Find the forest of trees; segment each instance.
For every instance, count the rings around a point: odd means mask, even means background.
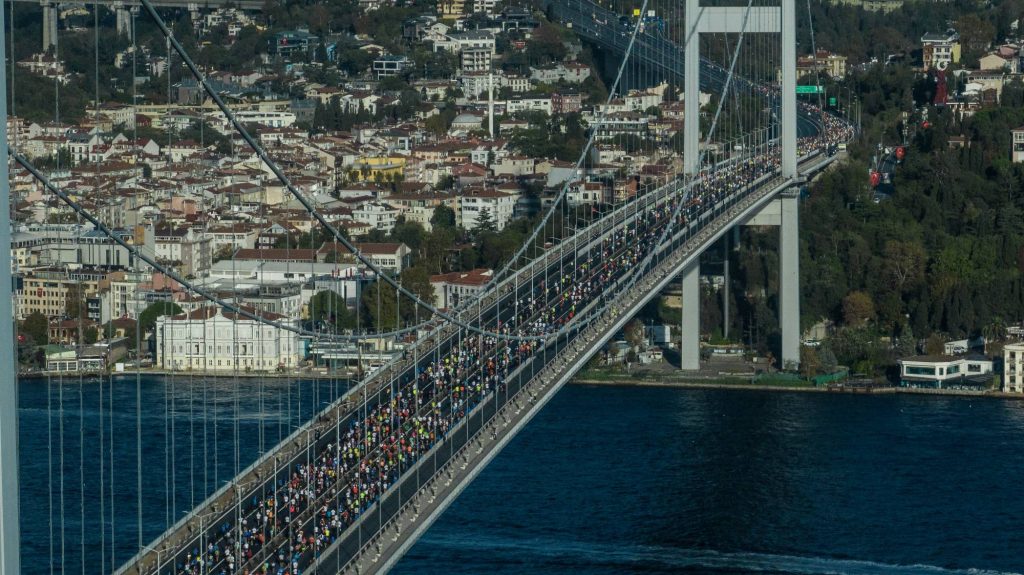
[[[804,350],[808,360],[818,365],[835,361],[868,373],[890,367],[898,357],[939,349],[934,343],[948,339],[1002,332],[998,327],[1020,322],[1024,315],[1024,167],[1010,161],[1011,129],[1024,125],[1024,85],[1010,82],[1003,92],[1003,106],[987,108],[960,122],[947,109],[930,107],[928,129],[913,114],[904,125],[900,112],[911,112],[930,101],[926,80],[905,67],[879,65],[852,76],[849,83],[861,97],[865,133],[849,148],[849,158],[809,185],[801,210],[801,240],[802,324],[805,329],[826,319],[838,327],[820,350]],[[730,338],[748,343],[763,353],[778,350],[777,298],[778,246],[776,229],[742,228],[741,249],[729,251],[736,289],[731,292]],[[902,144],[906,130],[906,158],[895,168],[891,197],[876,201],[867,176],[879,144],[890,147]],[[706,331],[720,337],[723,323],[721,295],[707,291],[702,302],[702,324]],[[705,265],[712,271],[723,254],[719,251],[705,256]],[[950,136],[963,135],[969,144],[962,148],[948,145]]]

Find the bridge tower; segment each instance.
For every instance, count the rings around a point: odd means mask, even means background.
[[[686,28],[684,55],[684,143],[683,164],[684,174],[695,175],[699,169],[700,122],[696,120],[699,116],[700,61],[699,38],[701,33],[778,33],[781,41],[781,69],[780,120],[781,174],[795,185],[801,181],[797,169],[796,42],[796,17],[795,0],[780,0],[780,7],[751,7],[749,16],[745,7],[702,7],[699,0],[686,0],[685,10]],[[791,190],[765,208],[778,216],[767,220],[780,228],[780,293],[779,310],[782,335],[782,366],[795,368],[799,363],[799,296],[798,194]],[[699,316],[700,294],[698,257],[682,274],[681,368],[685,370],[699,369]]]
[[[20,551],[18,460],[17,370],[11,366],[16,366],[11,265],[4,264],[0,266],[0,334],[0,365],[8,366],[0,375],[0,573],[21,573]],[[0,151],[3,159],[0,163],[0,253],[9,254],[11,247],[10,194],[8,171],[7,106],[6,98],[0,98]],[[6,31],[5,12],[0,9],[0,62],[5,62]],[[5,67],[0,66],[0,94],[6,94],[7,73]]]
[[[48,0],[40,0],[43,12],[42,27],[42,50],[45,52],[52,47],[56,46],[58,30],[58,3]]]
[[[115,2],[110,6],[116,15],[116,30],[119,35],[131,38],[132,36],[133,17],[130,9],[126,7],[124,2]]]

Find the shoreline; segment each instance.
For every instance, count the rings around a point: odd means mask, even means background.
[[[876,387],[871,388],[819,387],[808,385],[777,385],[719,382],[714,381],[652,380],[616,380],[576,378],[568,382],[572,385],[585,385],[631,387],[654,387],[684,389],[712,389],[789,392],[870,395],[900,394],[969,397],[980,397],[1024,400],[1024,394],[1019,394],[988,390],[982,391],[942,389],[908,388],[892,386]]]
[[[968,397],[980,397],[1024,400],[1024,395],[991,390],[982,391],[942,389],[908,388],[892,386],[868,387],[818,387],[811,385],[755,384],[714,380],[701,381],[670,379],[659,380],[647,379],[594,379],[583,376],[574,378],[567,383],[571,385],[587,385],[617,387],[641,387],[687,389],[708,389],[841,394],[870,395],[899,394]],[[102,372],[89,373],[67,372],[39,372],[27,374],[18,374],[18,380],[30,381],[53,379],[73,380],[80,379],[87,383],[103,378],[123,379],[137,376],[153,376],[209,379],[214,380],[259,378],[281,380],[347,380],[351,378],[350,374],[296,373],[252,373],[186,372],[159,370],[144,370],[118,373]]]
[[[74,379],[80,379],[91,380],[112,377],[116,379],[130,378],[137,376],[152,376],[213,379],[255,379],[253,378],[309,380],[351,379],[352,374],[342,373],[291,372],[285,373],[242,372],[238,373],[154,370],[127,371],[121,372],[44,372],[22,373],[17,374],[17,380]]]

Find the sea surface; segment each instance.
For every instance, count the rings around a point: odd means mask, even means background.
[[[347,389],[347,382],[338,380],[313,381],[285,378],[206,378],[186,375],[128,377],[23,379],[19,384],[19,445],[23,574],[58,573],[100,574],[113,571],[227,481]]]
[[[392,572],[400,574],[697,573],[842,574],[977,574],[1024,573],[1024,401],[936,396],[811,394],[786,392],[568,386],[547,406],[441,517]],[[259,452],[261,427],[265,448],[345,387],[343,382],[170,379],[133,377],[92,383],[23,381],[20,394],[24,573],[99,573],[128,558],[138,547],[137,385],[142,394],[143,455],[142,530],[146,542]],[[100,389],[104,393],[105,451],[99,445]],[[109,463],[110,426],[114,428],[114,463]],[[101,496],[99,453],[106,456]],[[241,439],[236,461],[235,436]]]

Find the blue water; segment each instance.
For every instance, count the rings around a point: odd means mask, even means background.
[[[873,574],[1024,573],[1024,540],[1016,534],[1024,521],[1024,499],[1018,486],[1024,479],[1024,401],[914,396],[856,396],[768,392],[569,386],[554,399],[459,498],[393,571],[400,574],[674,573]],[[144,437],[144,540],[149,541],[173,516],[165,509],[173,490],[177,517],[215,484],[211,451],[218,453],[218,481],[223,482],[235,467],[232,417],[239,403],[240,466],[247,466],[258,450],[261,421],[267,446],[335,392],[336,383],[219,381],[202,397],[203,386],[186,378],[143,380]],[[111,529],[117,533],[115,560],[124,561],[136,548],[135,381],[114,381],[115,519],[111,528],[109,495],[105,497],[108,526],[101,538],[98,465],[86,465],[86,573],[110,570]],[[49,573],[47,388],[43,382],[24,382],[21,393],[25,573]],[[77,407],[79,384],[65,383],[64,546],[66,572],[82,573],[80,479]],[[85,428],[99,430],[98,383],[80,388],[86,400]],[[167,480],[166,452],[170,448],[167,393],[174,397],[176,479]],[[56,572],[60,572],[60,508],[54,504]],[[99,457],[98,433],[87,433],[84,454]],[[202,415],[188,416],[207,413],[206,469],[202,464]],[[219,431],[216,443],[210,431],[214,417]],[[195,466],[188,455],[195,439]],[[53,405],[60,388],[49,388]]]
[[[81,379],[77,377],[25,380],[19,383],[19,407],[23,574],[110,572],[139,550],[139,511],[141,506],[141,542],[148,543],[228,480],[310,417],[314,410],[345,390],[345,382],[237,378],[211,380],[188,376],[135,378],[131,377]],[[142,487],[140,499],[137,430],[142,427]],[[137,417],[137,399],[141,399],[141,418]]]
[[[413,548],[393,572],[399,574],[647,573],[912,574],[1024,572],[1024,540],[1018,534],[1024,520],[1024,500],[1018,483],[1024,480],[1024,401],[912,396],[863,396],[712,390],[587,387],[568,387],[507,447]]]

